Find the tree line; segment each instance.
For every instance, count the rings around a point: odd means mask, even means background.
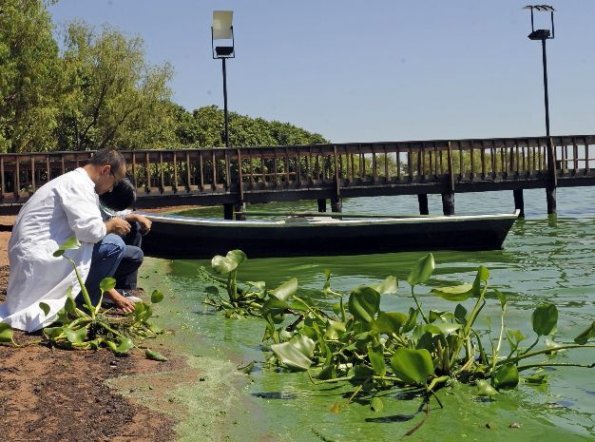
[[[128,149],[197,147],[223,146],[223,111],[214,105],[206,105],[190,112],[173,101],[169,83],[173,76],[173,67],[168,63],[158,66],[149,65],[145,58],[142,38],[126,36],[116,29],[107,26],[97,32],[85,22],[75,21],[67,24],[61,46],[54,35],[55,27],[47,8],[59,0],[2,0],[0,7],[0,153],[66,150],[91,150],[112,146]],[[231,145],[239,146],[315,144],[328,142],[323,136],[286,123],[256,118],[229,112],[229,136]]]

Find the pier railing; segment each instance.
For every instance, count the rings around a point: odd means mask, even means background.
[[[245,202],[352,197],[360,196],[482,191],[557,186],[595,185],[595,135],[574,135],[569,136],[358,143],[293,146],[181,149],[124,151],[130,176],[137,188],[140,206],[188,204],[235,204]],[[92,151],[0,154],[0,211],[7,212],[23,204],[36,189],[52,178],[86,163]]]

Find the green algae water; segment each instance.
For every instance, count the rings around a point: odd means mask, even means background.
[[[292,373],[262,368],[267,352],[261,343],[264,322],[254,318],[228,319],[204,305],[204,283],[196,276],[198,266],[210,267],[210,261],[177,260],[171,261],[153,260],[153,269],[146,281],[169,293],[165,302],[157,306],[160,324],[170,331],[163,339],[176,350],[187,355],[189,364],[199,373],[168,393],[169,403],[178,403],[182,421],[178,428],[179,440],[370,441],[398,440],[425,418],[425,422],[407,439],[432,441],[487,440],[538,440],[542,441],[591,440],[595,437],[595,379],[592,369],[566,367],[547,370],[549,382],[545,386],[533,387],[523,383],[515,390],[503,392],[490,401],[478,399],[471,387],[459,385],[438,392],[445,408],[439,409],[433,400],[429,416],[417,412],[421,398],[405,398],[393,389],[383,396],[384,410],[374,413],[368,405],[355,401],[348,405],[344,394],[352,390],[349,385],[333,384],[314,385],[305,373]],[[509,303],[505,320],[507,328],[520,330],[531,338],[531,312],[541,301],[556,303],[559,310],[557,341],[570,341],[595,318],[595,191],[590,188],[558,189],[558,217],[546,217],[544,191],[525,191],[527,219],[517,221],[505,242],[503,250],[483,252],[434,252],[437,269],[432,278],[418,293],[424,309],[452,310],[454,305],[429,294],[432,287],[472,281],[478,265],[482,264],[490,268],[490,284],[508,295]],[[332,270],[332,288],[345,292],[358,285],[377,282],[392,274],[399,279],[399,293],[382,298],[382,309],[405,311],[413,304],[405,278],[413,264],[426,253],[396,253],[358,256],[250,259],[240,267],[239,279],[245,281],[266,281],[271,288],[291,277],[298,277],[300,287],[321,288],[325,280],[324,269]],[[378,213],[415,213],[418,205],[414,197],[351,199],[344,202],[343,211]],[[457,213],[490,212],[512,212],[512,194],[502,193],[457,195]],[[493,299],[487,303],[479,328],[496,332],[499,326],[499,304]],[[569,351],[558,356],[560,362],[595,363],[595,349]],[[297,206],[267,204],[266,210],[313,210],[311,202]],[[258,361],[249,375],[235,368],[251,361]],[[440,199],[430,197],[430,207],[440,208]]]

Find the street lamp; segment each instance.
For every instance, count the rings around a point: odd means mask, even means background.
[[[228,119],[227,96],[226,65],[226,59],[235,57],[234,38],[232,21],[233,19],[233,11],[213,11],[213,16],[211,29],[212,33],[212,47],[213,59],[222,59],[223,86],[224,102],[224,138],[225,146],[229,147]],[[218,45],[215,44],[217,40]]]
[[[555,9],[551,6],[547,5],[528,5],[523,8],[526,9],[530,9],[531,15],[531,23],[532,31],[528,36],[529,39],[534,40],[541,40],[542,44],[543,77],[544,85],[545,118],[546,128],[546,134],[549,138],[550,134],[549,109],[548,80],[547,73],[546,39],[554,39],[554,13]],[[551,29],[535,29],[534,15],[534,11],[539,11],[550,12]]]
[[[549,104],[547,67],[546,44],[546,40],[554,38],[554,7],[547,5],[527,5],[523,9],[530,9],[531,15],[531,32],[527,37],[532,40],[541,40],[542,44],[543,77],[544,87],[545,120],[546,128],[546,134],[548,138],[547,154],[548,162],[548,178],[546,186],[546,196],[547,210],[548,214],[556,214],[556,193],[557,181],[555,160],[554,147],[550,135]],[[534,11],[543,12],[550,12],[551,29],[535,29]],[[515,193],[515,205],[517,202],[518,193]],[[522,207],[522,193],[519,201]],[[514,192],[523,192],[521,190]]]

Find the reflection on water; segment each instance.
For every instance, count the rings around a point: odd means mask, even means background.
[[[507,326],[533,337],[530,320],[532,309],[542,301],[554,302],[559,308],[558,341],[570,341],[595,318],[595,192],[590,189],[560,189],[558,193],[559,215],[555,217],[545,215],[545,195],[543,191],[527,191],[525,195],[527,219],[517,221],[504,244],[504,250],[473,252],[442,251],[434,253],[437,268],[427,287],[421,287],[418,293],[425,309],[452,310],[453,305],[430,295],[431,287],[472,281],[478,265],[483,264],[490,269],[490,284],[508,295],[510,304],[506,319]],[[493,440],[523,439],[528,440],[589,439],[594,435],[593,422],[595,415],[595,380],[590,369],[560,368],[549,376],[550,384],[541,389],[523,385],[518,390],[498,396],[494,402],[469,404],[469,395],[456,390],[444,394],[445,410],[435,410],[417,434],[425,440],[459,440],[462,435]],[[405,422],[416,413],[417,402],[384,398],[385,409],[380,415],[361,404],[345,405],[339,393],[350,391],[341,386],[313,386],[305,375],[259,370],[252,374],[250,393],[268,420],[282,426],[289,435],[285,440],[317,440],[316,433],[333,440],[391,440],[405,433],[418,418]],[[425,253],[401,253],[357,256],[250,259],[240,267],[239,279],[254,281],[264,280],[271,288],[292,277],[297,277],[302,288],[321,288],[325,280],[324,269],[332,270],[332,287],[346,293],[355,286],[379,281],[392,274],[399,279],[399,294],[383,297],[382,309],[404,311],[411,305],[406,277],[411,267]],[[177,319],[216,346],[228,346],[245,360],[262,361],[265,357],[260,345],[263,329],[262,323],[254,319],[226,320],[220,315],[203,315],[209,310],[200,304],[204,291],[196,276],[196,266],[209,266],[209,261],[178,260],[173,262],[170,279],[180,311]],[[413,213],[417,208],[415,198],[381,198],[344,201],[344,211]],[[482,204],[487,204],[491,212],[512,211],[512,193],[508,196],[501,193],[481,194]],[[457,195],[457,212],[488,211],[476,206],[478,195]],[[496,328],[500,308],[494,299],[483,311],[491,318],[478,325],[487,330]],[[563,362],[592,363],[595,359],[594,350],[560,355]],[[300,206],[291,205],[291,210],[316,210],[312,203],[304,203]],[[487,422],[496,423],[502,431],[485,433]],[[519,421],[522,425],[518,433],[510,433],[508,424]],[[288,205],[271,205],[266,210],[288,210]],[[450,428],[453,438],[443,437],[442,428]],[[440,207],[439,196],[435,202],[431,196],[430,207]]]

